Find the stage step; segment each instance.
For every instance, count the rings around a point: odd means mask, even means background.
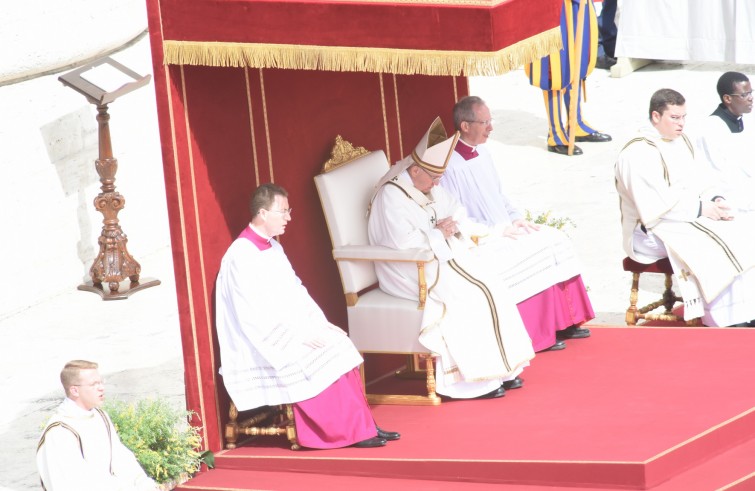
[[[291,473],[224,469],[216,469],[201,474],[178,488],[179,491],[243,491],[247,490],[264,491],[299,491],[303,489],[310,491],[324,490],[331,491],[351,491],[355,489],[362,491],[382,491],[388,489],[392,491],[410,490],[415,491],[559,491],[614,491],[619,488],[599,488],[563,487],[453,481],[437,481],[332,475],[290,472]],[[755,491],[755,440],[751,440],[717,456],[651,489],[651,491]]]

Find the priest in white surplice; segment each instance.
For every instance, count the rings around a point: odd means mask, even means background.
[[[651,96],[649,112],[650,125],[642,129],[636,137],[628,142],[620,153],[615,167],[616,185],[620,199],[624,250],[635,261],[648,264],[668,255],[672,264],[685,304],[685,320],[702,316],[704,325],[713,326],[746,325],[755,318],[755,227],[753,213],[733,213],[712,171],[694,157],[693,145],[683,132],[686,115],[685,98],[673,89],[660,89]]]
[[[500,397],[506,389],[520,387],[522,383],[518,376],[534,356],[532,345],[509,291],[496,275],[489,272],[490,265],[479,257],[482,247],[475,246],[470,237],[485,235],[488,227],[469,221],[462,205],[437,185],[459,135],[448,138],[438,117],[411,155],[395,164],[378,184],[371,205],[368,228],[370,243],[396,249],[417,248],[433,249],[437,260],[426,268],[428,297],[424,313],[420,342],[439,356],[437,360],[437,392],[453,398]],[[417,271],[414,263],[376,263],[380,289],[392,295],[417,300]]]
[[[750,124],[744,125],[743,115],[751,112],[753,107],[753,94],[751,84],[747,76],[739,72],[726,72],[718,80],[717,89],[721,102],[714,112],[704,120],[695,140],[697,154],[718,174],[728,201],[738,211],[755,211],[755,162],[753,155],[755,131]]]
[[[65,365],[59,376],[67,396],[48,422],[38,443],[36,460],[43,491],[158,491],[158,485],[147,476],[134,455],[121,441],[109,417],[100,407],[104,401],[104,383],[98,369],[98,363],[84,360],[72,360]]]
[[[273,237],[283,234],[291,218],[287,191],[275,184],[263,184],[254,192],[250,201],[251,222],[229,248],[222,260],[216,284],[216,325],[220,350],[223,382],[232,400],[240,411],[266,406],[292,403],[299,445],[310,448],[367,447],[385,446],[387,440],[397,440],[400,434],[377,428],[364,395],[359,368],[362,358],[344,331],[329,322],[296,275],[281,246]]]
[[[460,135],[440,185],[461,202],[474,220],[492,227],[493,233],[487,250],[491,255],[490,262],[502,276],[513,296],[536,351],[561,349],[565,347],[564,339],[585,338],[590,336],[590,330],[579,326],[594,318],[594,313],[580,274],[581,266],[570,240],[563,232],[551,227],[537,225],[525,220],[523,214],[504,193],[493,159],[485,144],[493,128],[490,110],[480,97],[468,96],[458,101],[453,110],[455,126]]]

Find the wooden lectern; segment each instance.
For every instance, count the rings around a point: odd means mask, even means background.
[[[84,95],[89,102],[97,106],[99,157],[95,162],[96,171],[100,177],[101,191],[94,201],[95,208],[103,214],[103,226],[99,240],[99,252],[90,269],[91,281],[78,286],[79,290],[96,292],[105,300],[127,299],[131,294],[143,289],[160,284],[159,279],[140,280],[141,265],[127,251],[127,238],[119,225],[118,212],[125,207],[125,198],[115,190],[115,175],[117,171],[117,160],[113,156],[109,127],[108,104],[120,97],[149,83],[151,75],[141,76],[109,57],[105,57],[60,76],[59,80],[65,85]]]

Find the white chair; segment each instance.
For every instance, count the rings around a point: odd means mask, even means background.
[[[435,392],[433,357],[418,341],[427,289],[424,272],[425,264],[434,258],[432,251],[419,249],[401,250],[369,245],[367,229],[367,213],[370,199],[377,181],[388,171],[390,164],[382,150],[369,152],[360,147],[356,149],[338,135],[332,154],[333,158],[324,164],[322,173],[314,178],[333,245],[333,254],[337,264],[346,298],[349,336],[358,350],[363,353],[384,353],[412,355],[408,368],[414,371],[419,357],[424,359],[426,368],[427,396],[367,394],[368,399],[371,404],[439,405],[440,399]],[[374,266],[375,261],[408,261],[417,263],[418,293],[420,303],[388,295],[376,287],[378,282]]]

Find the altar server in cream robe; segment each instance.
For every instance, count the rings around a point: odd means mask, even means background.
[[[104,382],[99,372],[97,363],[83,360],[74,360],[67,363],[61,372],[60,379],[67,395],[48,422],[38,443],[36,459],[42,487],[46,491],[155,491],[159,489],[155,482],[147,476],[134,455],[121,441],[109,417],[100,407],[104,401]]]
[[[509,291],[496,275],[489,272],[490,265],[478,257],[478,248],[470,238],[486,234],[489,229],[468,219],[464,207],[437,184],[446,167],[458,135],[448,138],[438,117],[411,154],[394,165],[378,183],[371,204],[368,227],[370,243],[396,249],[417,248],[432,249],[437,259],[426,267],[428,294],[419,341],[437,355],[437,392],[453,398],[500,397],[509,388],[521,387],[522,381],[518,376],[534,356],[532,344]],[[413,300],[418,300],[416,265],[409,263],[376,263],[380,289],[389,294]]]
[[[752,213],[733,213],[713,172],[700,161],[695,159],[693,145],[683,132],[686,115],[685,98],[673,89],[660,89],[651,96],[649,112],[650,124],[624,146],[615,165],[616,186],[620,200],[624,249],[628,256],[641,263],[651,263],[662,257],[669,257],[684,300],[685,319],[702,317],[704,324],[710,326],[745,326],[755,318],[755,218]]]

